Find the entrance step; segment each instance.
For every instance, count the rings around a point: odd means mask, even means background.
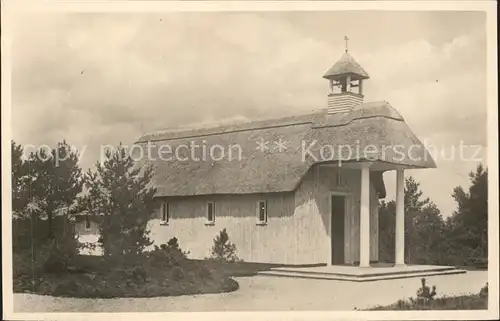
[[[272,271],[298,273],[308,275],[331,275],[353,277],[371,277],[391,275],[411,274],[429,272],[442,272],[456,270],[456,268],[452,266],[407,266],[399,268],[391,267],[393,268],[378,268],[376,267],[366,268],[339,266],[330,266],[332,267],[310,268],[298,268],[282,267],[270,269]]]
[[[343,273],[330,273],[322,271],[317,272],[307,271],[296,271],[280,269],[258,272],[258,275],[267,276],[297,278],[310,279],[335,280],[361,282],[396,279],[421,277],[439,275],[446,275],[466,273],[466,270],[463,270],[452,267],[446,267],[448,268],[430,270],[414,271],[399,271],[384,273],[351,274]]]

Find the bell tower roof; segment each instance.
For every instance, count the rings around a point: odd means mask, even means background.
[[[346,51],[343,55],[325,74],[323,78],[327,79],[338,80],[350,74],[352,80],[368,79],[369,77],[368,73],[363,69],[347,51],[347,48]]]
[[[367,73],[355,60],[348,52],[348,38],[346,35],[344,38],[346,45],[345,52],[341,58],[322,76],[328,80],[330,89],[328,96],[328,113],[342,113],[349,112],[355,108],[359,107],[363,102],[363,84],[364,80],[369,78]]]

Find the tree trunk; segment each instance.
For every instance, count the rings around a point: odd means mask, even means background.
[[[31,242],[31,254],[32,284],[32,289],[34,293],[36,290],[36,286],[35,265],[35,252],[34,233],[35,215],[32,210],[30,210],[31,222],[30,228]]]

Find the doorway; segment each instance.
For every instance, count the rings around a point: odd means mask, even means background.
[[[345,227],[344,229],[345,217],[345,196],[337,195],[332,195],[331,198],[331,264],[336,265],[340,265],[345,263],[344,256],[344,235]]]

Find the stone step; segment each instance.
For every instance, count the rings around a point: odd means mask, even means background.
[[[457,268],[450,266],[445,266],[439,267],[433,266],[428,268],[422,267],[418,269],[397,270],[391,271],[375,272],[371,271],[370,273],[350,273],[335,271],[325,271],[310,269],[288,268],[275,268],[270,271],[277,272],[284,272],[297,273],[307,275],[326,275],[330,276],[333,275],[337,276],[356,277],[360,278],[393,275],[411,274],[420,273],[442,272],[447,271],[456,270]]]
[[[284,271],[264,271],[258,272],[258,275],[267,276],[298,278],[309,279],[332,280],[362,282],[384,280],[407,278],[413,278],[438,275],[446,275],[466,273],[466,270],[462,270],[453,268],[448,270],[435,271],[417,271],[410,273],[389,274],[369,275],[362,276],[358,275],[344,275],[321,273],[312,274]]]

